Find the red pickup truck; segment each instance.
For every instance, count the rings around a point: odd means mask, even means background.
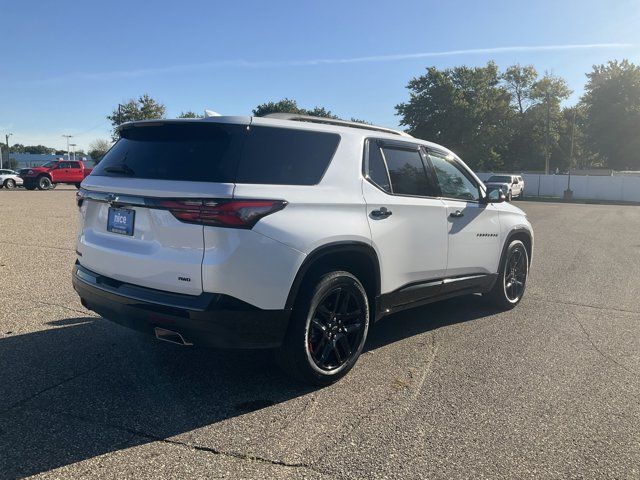
[[[82,161],[70,161],[59,159],[57,160],[48,162],[38,167],[27,168],[21,170],[19,175],[23,180],[24,187],[28,190],[33,190],[37,188],[41,190],[46,190],[54,187],[58,183],[73,184],[80,189],[80,184],[85,177],[89,175],[92,169],[86,167]]]

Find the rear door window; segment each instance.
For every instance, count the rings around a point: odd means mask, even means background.
[[[245,145],[236,178],[237,183],[258,184],[305,185],[313,185],[319,182],[331,161],[340,140],[339,135],[331,133],[294,129],[258,126],[252,126]]]
[[[372,182],[387,193],[392,193],[391,185],[388,171],[380,148],[376,141],[368,141],[368,166],[367,177]]]
[[[109,151],[93,171],[92,175],[129,177],[149,179],[233,183],[243,142],[246,136],[246,125],[214,123],[210,122],[189,122],[187,123],[171,123],[132,127],[122,130],[120,139]]]
[[[432,195],[429,180],[427,174],[420,152],[417,150],[383,146],[381,150],[388,170],[391,183],[391,187],[394,194],[406,195],[427,196]]]

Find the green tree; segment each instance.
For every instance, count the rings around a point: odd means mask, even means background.
[[[640,170],[640,89],[640,67],[626,60],[620,61],[611,61],[604,65],[595,65],[591,72],[587,74],[588,80],[581,102],[585,109],[585,129],[590,147],[602,157],[610,168],[622,170],[629,169]]]
[[[435,141],[448,147],[455,151],[474,168],[483,169],[503,169],[503,159],[510,137],[511,120],[513,116],[511,105],[511,95],[505,86],[501,84],[501,78],[495,63],[491,62],[483,67],[470,67],[464,66],[441,70],[434,67],[428,68],[426,74],[409,81],[410,98],[408,102],[397,105],[396,109],[401,118],[401,124],[409,127],[408,132],[417,137]]]
[[[564,132],[564,145],[566,144],[570,124],[561,107],[561,102],[567,98],[571,93],[564,80],[558,77],[547,74],[541,78],[529,76],[527,80],[527,85],[522,91],[526,93],[521,97],[526,105],[521,114],[517,98],[512,102],[518,114],[512,123],[512,137],[507,149],[508,153],[505,162],[509,170],[543,170],[545,166],[545,160],[548,154],[550,158],[550,170],[555,170],[556,166],[563,171],[568,168],[569,150],[564,153],[559,144],[562,132]]]
[[[297,102],[292,99],[285,98],[276,102],[271,101],[271,102],[261,104],[252,110],[255,116],[264,116],[273,113],[290,113],[304,115],[308,115],[320,117],[338,119],[338,117],[334,115],[328,110],[323,107],[319,107],[317,106],[310,110],[298,107]]]
[[[512,100],[517,108],[521,117],[533,101],[532,96],[532,91],[538,76],[536,69],[531,64],[523,67],[519,64],[516,64],[507,68],[502,77],[505,83],[505,86],[512,96]]]
[[[189,111],[184,111],[180,113],[177,117],[178,118],[203,118],[203,115],[199,115],[192,111],[188,110]]]
[[[111,142],[105,139],[95,139],[89,146],[89,154],[97,165],[102,159],[108,150],[111,148],[112,144]]]
[[[164,104],[158,102],[147,94],[144,94],[137,98],[133,98],[123,104],[118,105],[113,111],[111,115],[107,115],[107,119],[111,121],[113,128],[112,139],[115,141],[120,137],[116,129],[119,125],[126,122],[150,119],[164,118],[166,112],[166,108]]]

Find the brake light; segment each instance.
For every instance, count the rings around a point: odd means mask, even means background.
[[[234,200],[191,199],[187,200],[164,200],[159,202],[159,206],[168,210],[179,220],[188,223],[193,223],[214,226],[251,229],[261,218],[283,209],[287,205],[287,201],[277,200]]]

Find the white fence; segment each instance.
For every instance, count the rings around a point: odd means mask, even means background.
[[[571,175],[571,188],[574,199],[593,200],[603,200],[633,202],[640,202],[640,177],[636,176],[585,176]],[[555,197],[562,198],[568,186],[569,175],[522,174],[525,184],[525,197]],[[490,177],[493,173],[478,172],[479,179],[485,180]]]

